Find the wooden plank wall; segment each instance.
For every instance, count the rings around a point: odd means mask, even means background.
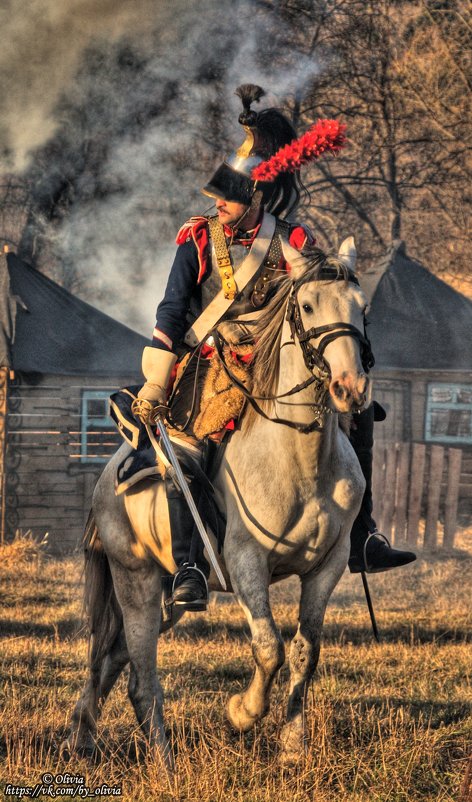
[[[463,453],[461,449],[421,443],[375,443],[373,483],[374,505],[374,515],[379,529],[396,544],[408,543],[414,547],[420,544],[426,549],[433,551],[439,548],[450,549],[454,547],[454,540],[460,519],[459,513],[462,508],[462,520],[471,520],[467,510],[468,498],[463,496],[462,469]],[[424,527],[420,526],[420,520],[424,518]]]
[[[111,392],[118,387],[133,383],[135,377],[124,376],[112,379],[44,376],[36,382],[24,376],[17,385],[10,385],[7,419],[7,437],[5,467],[5,488],[0,488],[6,509],[5,534],[10,538],[18,527],[25,531],[30,529],[40,538],[48,531],[52,552],[68,552],[80,543],[94,485],[104,464],[84,463],[80,461],[81,395],[84,390],[102,389]],[[444,545],[450,548],[453,544],[456,518],[463,520],[472,513],[472,448],[452,449],[414,444],[377,442],[375,449],[374,478],[374,499],[376,518],[380,528],[399,542],[406,539],[413,544],[417,542],[420,518],[429,515],[426,540],[431,548],[444,543],[438,536],[437,520],[445,524]],[[111,455],[120,441],[118,435],[106,434],[96,438],[101,452]],[[429,479],[432,472],[436,478],[432,484]]]
[[[80,544],[94,486],[105,463],[85,463],[80,460],[81,392],[86,389],[102,389],[111,392],[131,382],[129,377],[118,379],[115,385],[112,380],[88,379],[81,383],[80,377],[44,377],[37,383],[11,384],[7,426],[6,470],[7,474],[7,537],[12,536],[17,528],[23,531],[31,530],[40,538],[47,532],[51,551],[55,553],[70,551]],[[119,435],[114,433],[97,435],[97,453],[111,456],[121,441]]]

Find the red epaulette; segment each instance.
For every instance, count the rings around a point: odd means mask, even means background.
[[[209,242],[208,225],[208,218],[201,216],[195,216],[186,221],[177,233],[176,240],[176,244],[180,245],[191,240],[194,242],[197,252],[199,267],[197,283],[200,283],[206,273],[208,257],[208,246]]]
[[[316,240],[308,227],[300,224],[293,227],[289,235],[289,241],[290,245],[298,250],[301,250],[308,245],[315,245]]]
[[[307,246],[314,245],[316,240],[307,226],[299,224],[295,224],[291,229],[288,237],[289,243],[291,246],[300,251]],[[289,264],[285,261],[285,269],[288,273]]]

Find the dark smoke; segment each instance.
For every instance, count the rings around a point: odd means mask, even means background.
[[[22,173],[32,187],[32,201],[27,226],[21,241],[21,253],[70,289],[146,334],[152,329],[155,305],[161,296],[172,257],[174,235],[187,216],[205,211],[209,202],[198,191],[219,159],[242,140],[237,120],[240,104],[233,91],[240,83],[254,82],[266,87],[265,105],[279,104],[302,86],[315,69],[287,40],[289,34],[273,12],[262,9],[254,2],[172,2],[69,2],[63,5],[38,0],[32,3],[21,2],[0,13],[8,46],[1,56],[6,77],[1,146],[5,169]]]

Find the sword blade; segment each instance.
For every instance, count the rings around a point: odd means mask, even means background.
[[[163,444],[181,490],[188,505],[198,531],[207,550],[210,561],[214,569],[220,583],[224,590],[228,589],[219,565],[210,540],[203,523],[183,472],[172,445],[164,423],[160,417],[156,417],[156,424]]]

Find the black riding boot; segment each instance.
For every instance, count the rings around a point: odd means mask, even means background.
[[[170,480],[166,480],[171,530],[173,558],[179,569],[174,576],[172,590],[172,603],[183,609],[191,611],[205,611],[208,600],[208,588],[207,581],[210,571],[209,566],[203,554],[203,544],[199,534],[196,530],[192,515],[182,493],[178,491]],[[194,480],[190,480],[189,486],[198,509],[199,493]]]
[[[372,493],[373,434],[374,424],[374,404],[358,415],[354,416],[350,434],[350,439],[360,463],[361,468],[366,481],[366,487],[360,511],[353,525],[351,532],[351,551],[348,565],[351,573],[357,573],[363,571],[370,573],[381,572],[410,563],[416,559],[416,555],[412,552],[392,548],[385,536],[379,533],[372,515],[373,508]]]

